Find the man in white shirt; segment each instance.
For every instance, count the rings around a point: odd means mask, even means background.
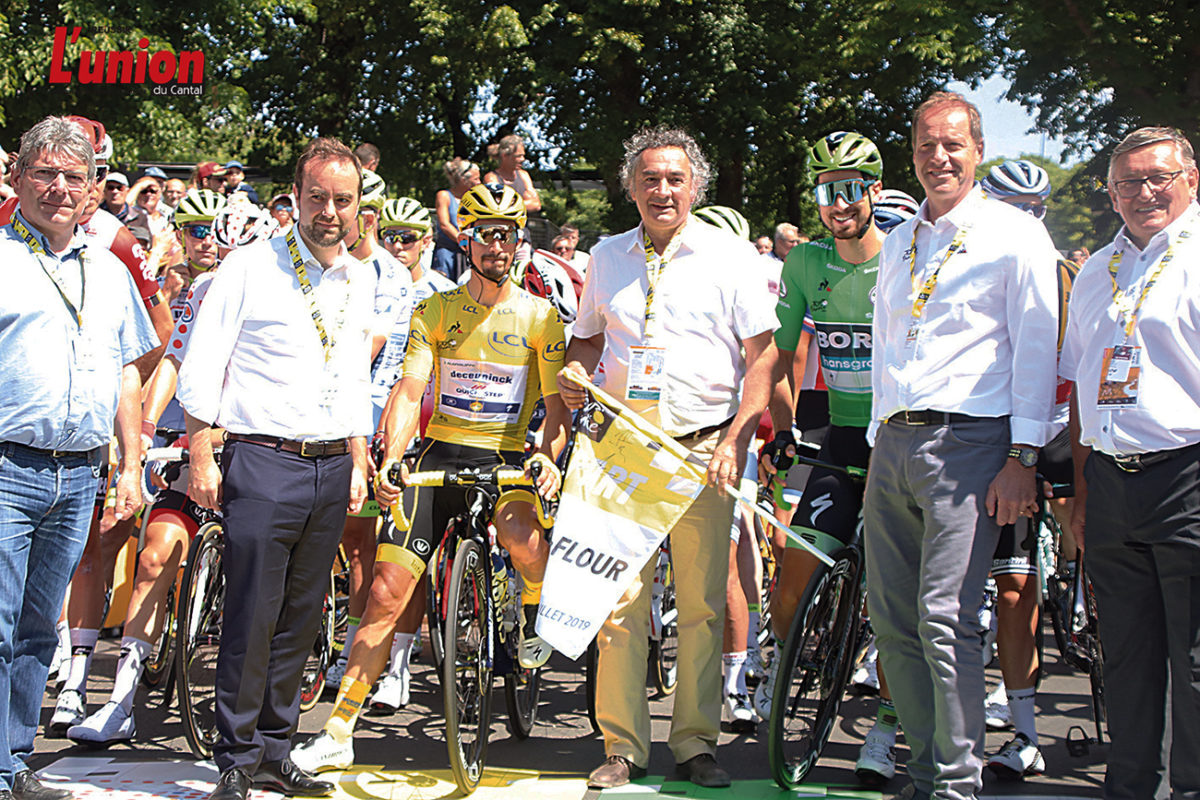
[[[872,417],[867,436],[874,446],[864,502],[865,543],[870,610],[881,656],[911,752],[908,767],[915,799],[969,800],[982,788],[985,686],[977,612],[1001,527],[1036,508],[1035,470],[1038,448],[1049,439],[1056,375],[1057,314],[1056,253],[1042,223],[1017,209],[984,196],[975,185],[975,170],[984,155],[979,111],[958,94],[938,92],[916,109],[913,125],[913,165],[927,196],[917,216],[894,229],[883,244],[873,326]]]
[[[756,281],[744,280],[759,258],[750,244],[691,217],[690,209],[702,200],[711,169],[693,139],[681,130],[645,129],[626,142],[621,177],[642,218],[639,227],[605,240],[594,248],[564,369],[595,377],[602,386],[708,463],[708,486],[669,534],[676,574],[679,677],[669,740],[681,777],[703,786],[728,786],[730,779],[714,760],[722,703],[721,656],[733,499],[717,488],[740,479],[748,447],[768,398],[776,355],[771,335],[776,326],[773,297]],[[612,788],[647,773],[650,744],[650,718],[644,687],[647,651],[653,559],[619,602],[598,635],[597,718],[605,739],[606,761],[588,777],[593,788]],[[581,408],[586,394],[560,374],[559,391],[569,408]]]
[[[1103,647],[1107,711],[1111,739],[1103,797],[1110,799],[1200,797],[1200,612],[1200,375],[1200,342],[1195,323],[1200,317],[1200,211],[1196,203],[1198,176],[1192,144],[1175,128],[1147,127],[1131,133],[1111,152],[1107,184],[1113,207],[1125,223],[1112,242],[1087,260],[1074,284],[1062,357],[1063,376],[1075,381],[1071,419],[1076,465],[1073,531],[1082,546],[1086,519],[1086,564],[1095,592]]]
[[[187,414],[191,467],[188,496],[203,507],[222,510],[226,531],[223,564],[227,588],[216,688],[217,743],[213,757],[222,773],[211,800],[244,800],[252,782],[288,794],[330,794],[335,787],[298,770],[289,758],[290,738],[298,723],[298,692],[303,666],[317,633],[324,592],[347,510],[358,512],[366,495],[366,436],[372,429],[368,367],[375,284],[374,269],[351,256],[341,240],[356,215],[362,186],[361,167],[352,152],[336,140],[317,139],[297,161],[294,190],[300,206],[297,223],[287,235],[239,248],[223,262],[199,311],[179,382],[178,397]],[[219,471],[212,456],[211,425],[228,431]]]

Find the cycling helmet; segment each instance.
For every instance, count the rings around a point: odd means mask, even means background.
[[[855,170],[870,178],[877,180],[882,178],[882,160],[878,149],[873,142],[860,134],[851,132],[837,131],[825,136],[808,150],[808,169],[814,179],[824,173],[839,170]]]
[[[874,216],[877,225],[886,232],[916,215],[919,209],[919,204],[915,199],[903,191],[895,189],[884,189],[873,206]]]
[[[221,247],[233,249],[269,238],[278,231],[278,223],[267,211],[251,202],[244,203],[228,203],[217,214],[213,220],[214,232],[217,244]]]
[[[578,309],[578,300],[582,290],[583,280],[577,271],[567,262],[557,255],[545,250],[538,249],[533,252],[532,258],[525,266],[521,282],[522,288],[534,295],[545,298],[553,305],[564,325],[571,325],[576,317]]]
[[[695,210],[694,215],[709,224],[727,231],[742,239],[750,240],[750,227],[748,221],[740,212],[726,206],[714,205]]]
[[[360,208],[365,207],[380,209],[386,200],[386,185],[383,179],[371,170],[364,169],[362,175],[362,192],[359,204]]]
[[[379,223],[380,230],[395,227],[403,227],[415,229],[427,233],[432,230],[432,221],[429,211],[416,200],[410,198],[388,199],[382,206]]]
[[[193,189],[187,191],[172,215],[172,220],[177,228],[191,222],[212,222],[226,205],[225,197],[209,189]]]
[[[111,140],[108,136],[102,123],[77,115],[73,115],[65,118],[80,127],[92,146],[97,160],[111,158],[112,150]],[[104,149],[107,141],[107,151]]]
[[[458,213],[458,229],[463,230],[469,228],[482,221],[509,221],[515,223],[518,228],[525,228],[527,217],[524,203],[520,195],[512,188],[500,183],[484,183],[473,187],[464,194],[460,201]]]
[[[987,175],[981,181],[981,187],[990,198],[1002,199],[1022,195],[1033,195],[1045,200],[1051,192],[1049,177],[1044,169],[1026,160],[1011,160],[992,167]]]

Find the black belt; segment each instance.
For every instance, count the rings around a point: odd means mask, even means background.
[[[735,417],[731,417],[720,423],[704,427],[696,431],[678,437],[674,437],[676,441],[681,443],[700,439],[726,428],[731,424]]]
[[[1098,455],[1109,461],[1123,471],[1130,473],[1137,473],[1157,463],[1187,454],[1200,448],[1200,442],[1180,448],[1149,453],[1116,456],[1097,451]]]
[[[25,451],[45,457],[56,459],[69,459],[74,458],[91,460],[98,455],[103,446],[86,450],[53,450],[34,447],[14,442],[4,442],[4,444],[10,444]]]
[[[280,451],[296,454],[308,458],[342,455],[349,452],[349,440],[344,438],[335,440],[319,441],[299,441],[254,434],[246,434],[226,433],[226,442],[245,442],[273,448]]]
[[[957,422],[971,422],[997,418],[977,417],[959,413],[951,413],[928,410],[906,411],[897,412],[889,417],[886,422],[909,426],[945,425]]]

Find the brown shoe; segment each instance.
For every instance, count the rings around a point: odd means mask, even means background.
[[[628,784],[631,780],[643,777],[647,774],[646,769],[635,765],[624,757],[614,755],[607,758],[604,763],[591,772],[588,779],[588,787],[594,789],[608,789]]]
[[[730,775],[717,764],[714,756],[707,753],[703,753],[677,765],[676,771],[679,778],[686,779],[699,786],[711,788],[720,788],[729,787],[731,783]]]

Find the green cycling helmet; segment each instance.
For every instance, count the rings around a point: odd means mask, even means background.
[[[739,212],[727,206],[714,205],[695,210],[694,215],[710,225],[729,231],[739,238],[749,241],[750,237],[750,226],[745,217]]]
[[[211,222],[226,205],[226,201],[223,196],[209,189],[189,189],[180,201],[172,216],[173,221],[176,227],[181,227],[186,224],[197,222]]]
[[[362,175],[362,192],[360,200],[360,207],[367,207],[381,209],[386,199],[386,185],[383,179],[373,171],[364,169]]]
[[[842,170],[855,170],[872,179],[879,181],[882,177],[882,159],[878,149],[872,141],[860,134],[851,132],[837,131],[827,135],[819,140],[808,150],[808,169],[814,179],[827,172]]]
[[[416,200],[411,198],[388,199],[383,205],[380,216],[379,226],[381,230],[396,227],[401,227],[419,230],[426,234],[432,230],[432,221],[428,210]]]

